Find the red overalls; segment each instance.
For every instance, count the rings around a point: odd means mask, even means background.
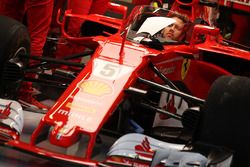
[[[43,47],[45,43],[47,34],[49,30],[51,21],[53,6],[53,0],[0,0],[0,13],[1,15],[5,15],[13,18],[23,23],[25,15],[27,17],[26,19],[28,30],[30,34],[31,42],[31,55],[37,56],[41,56],[43,52]]]

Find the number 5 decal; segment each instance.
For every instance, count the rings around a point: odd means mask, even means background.
[[[94,69],[93,67],[94,72],[93,72],[95,76],[97,76],[101,78],[112,80],[117,79],[131,72],[133,68],[122,65],[111,62],[110,62],[103,60],[99,59],[95,59],[94,62]]]
[[[94,75],[95,75],[102,78],[109,79],[115,79],[119,74],[119,69],[122,67],[118,64],[116,64],[111,62],[103,61],[105,60],[96,59],[95,62]]]
[[[116,73],[116,72],[119,67],[117,65],[111,64],[106,64],[100,72],[100,74],[106,77],[113,77]]]

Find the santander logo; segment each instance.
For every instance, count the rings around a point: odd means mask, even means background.
[[[163,110],[164,108],[165,110],[170,112],[174,114],[176,114],[177,110],[175,106],[175,102],[174,95],[172,95],[171,99],[169,101],[166,106],[163,106]],[[164,114],[160,114],[159,116],[161,120],[162,118],[162,120],[170,118],[170,117]]]
[[[154,151],[151,149],[150,144],[147,137],[144,137],[143,141],[138,145],[135,146],[135,152],[139,155],[150,158],[152,158]]]
[[[6,119],[9,115],[11,112],[9,111],[11,111],[10,107],[12,103],[11,101],[8,105],[6,105],[5,109],[0,109],[0,115],[1,113],[0,118],[1,119]]]

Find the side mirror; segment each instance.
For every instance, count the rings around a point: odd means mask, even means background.
[[[201,38],[200,38],[202,35],[209,36],[217,37],[220,33],[220,32],[219,28],[212,27],[203,25],[195,25],[193,29],[192,36],[191,35],[190,45],[193,45],[201,41]]]
[[[117,14],[121,14],[122,16],[122,18],[124,21],[127,16],[127,10],[128,10],[127,6],[114,3],[110,2],[108,4],[108,11],[113,12]]]

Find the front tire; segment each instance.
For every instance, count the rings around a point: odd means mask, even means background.
[[[28,63],[28,59],[22,59],[20,55],[29,55],[30,51],[30,41],[28,32],[26,27],[21,23],[15,20],[5,16],[0,16],[0,22],[1,26],[0,31],[0,97],[12,99],[16,99],[17,93],[24,75],[23,69],[25,68]]]
[[[233,166],[249,166],[250,152],[249,153],[250,147],[249,143],[250,139],[250,130],[249,132],[250,122],[249,120],[250,116],[250,78],[241,76],[223,76],[216,80],[213,84],[210,91],[202,112],[201,120],[195,138],[194,137],[195,142],[199,141],[210,144],[218,146],[226,147],[234,151]]]

